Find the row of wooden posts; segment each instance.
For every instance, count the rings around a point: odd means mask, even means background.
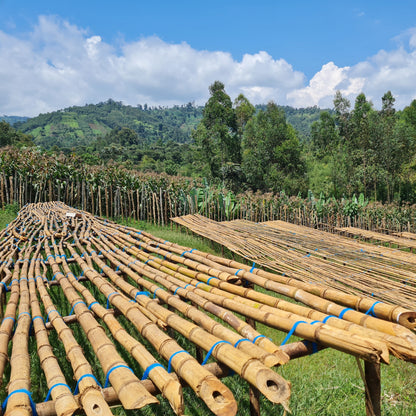
[[[83,178],[54,180],[48,179],[41,183],[33,182],[31,177],[17,174],[7,177],[4,173],[0,175],[0,203],[3,208],[9,204],[16,204],[21,207],[28,203],[46,202],[56,200],[102,217],[113,218],[129,218],[146,221],[161,225],[167,225],[172,217],[199,213],[211,219],[221,221],[235,219],[244,219],[256,222],[281,220],[320,229],[332,230],[336,227],[355,227],[373,230],[378,229],[394,231],[414,231],[413,221],[403,222],[395,218],[383,217],[375,220],[365,215],[345,215],[340,212],[329,215],[319,215],[312,204],[293,207],[290,203],[282,202],[269,194],[262,196],[254,194],[246,194],[227,199],[226,195],[206,194],[185,189],[181,193],[174,187],[163,187],[151,186],[145,181],[133,188],[114,184],[98,185]]]

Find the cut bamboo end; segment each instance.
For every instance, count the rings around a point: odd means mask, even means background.
[[[184,403],[182,391],[182,387],[179,381],[172,378],[164,387],[162,393],[164,397],[168,400],[172,408],[176,414],[180,416],[184,414]]]
[[[84,393],[80,395],[80,401],[85,412],[87,416],[113,416],[110,408],[100,390],[96,388],[88,388]]]
[[[131,410],[136,409],[140,409],[150,404],[159,404],[159,400],[155,397],[151,395],[139,381],[127,385],[128,389],[124,389],[119,393],[119,397],[120,401],[125,409]]]
[[[415,330],[416,328],[416,312],[414,311],[407,311],[409,312],[404,312],[402,313],[398,316],[397,321],[400,325],[402,325],[409,329]]]
[[[257,372],[256,382],[258,390],[262,392],[268,400],[274,403],[278,404],[282,404],[285,409],[287,409],[291,391],[291,384],[278,374],[271,371],[272,370],[265,369]]]
[[[71,393],[70,398],[69,395],[59,397],[59,398],[54,401],[55,409],[57,416],[70,416],[74,414],[79,408],[79,407],[75,400],[74,401],[74,397]]]
[[[228,416],[234,416],[237,412],[237,403],[234,397],[229,389],[220,381],[217,378],[209,376],[204,379],[201,385],[200,389],[199,394],[209,408],[215,415]]]

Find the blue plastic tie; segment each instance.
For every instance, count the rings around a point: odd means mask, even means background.
[[[23,312],[19,313],[19,314],[17,318],[19,321],[20,316],[24,314],[30,315],[28,316],[31,318],[32,320],[32,318],[29,312]]]
[[[216,277],[210,277],[207,281],[206,283],[209,285],[210,284],[210,280],[213,279],[219,279]]]
[[[126,368],[128,369],[134,374],[133,370],[129,367],[127,365],[121,364],[119,365],[113,366],[107,373],[106,377],[105,382],[104,388],[108,387],[109,381],[109,377],[111,373],[115,370],[119,368]]]
[[[69,386],[65,383],[57,383],[55,384],[50,388],[44,401],[45,402],[47,402],[49,400],[52,390],[56,387],[60,386],[64,386],[68,388],[71,393],[71,390]]]
[[[16,322],[15,318],[11,317],[4,317],[2,321],[2,323],[7,319],[9,319],[13,320],[14,324]]]
[[[118,294],[120,293],[116,291],[111,293],[107,296],[107,302],[106,309],[109,309],[109,300],[110,296],[112,296],[114,294]]]
[[[144,263],[146,266],[148,262],[152,260],[151,258],[145,261],[147,262]]]
[[[207,354],[204,360],[201,365],[205,365],[206,364],[214,349],[217,345],[223,343],[228,343],[226,344],[233,345],[229,342],[224,340],[219,340],[221,341],[216,342],[210,349]]]
[[[115,271],[117,271],[115,272],[119,271],[119,269],[122,264],[121,263],[119,264],[118,265]]]
[[[49,314],[53,312],[57,312],[59,316],[61,316],[59,312],[55,309],[52,309],[52,311],[51,309],[47,315],[47,318],[46,323],[49,322]]]
[[[45,324],[45,322],[42,316],[38,315],[33,317],[32,318],[32,322],[36,319],[41,319]]]
[[[380,303],[383,303],[380,301],[378,301],[374,303],[368,310],[365,314],[366,315],[370,315],[374,317],[376,317],[376,315],[374,311],[374,306]]]
[[[307,322],[303,321],[297,321],[292,327],[291,329],[281,344],[281,345],[285,345],[287,341],[288,341],[295,331],[297,327],[300,323],[303,323],[307,324]]]
[[[139,295],[144,295],[149,297],[150,295],[151,294],[147,291],[139,291],[137,292],[136,293],[134,299],[136,302],[136,297]]]
[[[255,268],[255,263],[254,261],[251,270],[250,268],[250,273],[253,273],[253,271]]]
[[[201,281],[199,282],[195,285],[195,288],[197,288],[199,284],[205,283]]]
[[[79,378],[76,385],[74,392],[74,395],[78,394],[79,384],[84,378],[88,377],[93,378],[96,383],[101,387],[102,387],[98,380],[96,378],[93,374],[85,374]]]
[[[257,336],[253,339],[252,343],[253,343],[254,345],[257,340],[258,339],[263,337],[267,337],[265,335],[261,334]]]
[[[146,380],[148,377],[150,373],[150,371],[156,367],[160,367],[164,368],[162,364],[158,363],[154,363],[147,367],[143,375],[141,380]]]
[[[81,300],[79,301],[77,301],[73,306],[69,314],[70,315],[72,315],[74,311],[76,305],[81,303],[85,305],[86,306],[85,302]]]
[[[56,272],[58,273],[55,273],[50,281],[52,281],[56,279],[56,275],[59,274],[63,274],[60,272]]]
[[[235,276],[237,276],[239,272],[243,270],[244,269],[240,269],[235,272]]]
[[[172,361],[173,357],[180,353],[185,353],[189,354],[189,352],[185,350],[179,350],[171,355],[168,362],[168,370],[167,368],[168,373],[171,373],[172,369]]]
[[[33,400],[31,394],[31,392],[26,389],[18,389],[16,390],[15,390],[8,395],[2,404],[2,408],[3,412],[4,412],[7,406],[8,399],[14,394],[19,393],[24,393],[28,395],[30,401],[30,405],[32,410],[32,414],[33,416],[37,416],[36,407],[36,405]]]
[[[92,306],[95,304],[99,304],[99,302],[95,301],[93,301],[88,307],[89,310],[91,310]]]
[[[6,293],[8,290],[8,288],[5,282],[1,281],[0,284],[1,284],[4,286]]]
[[[348,311],[353,311],[355,310],[350,308],[346,308],[342,310],[338,317],[339,319],[343,319],[344,314]]]
[[[325,325],[329,319],[335,317],[337,317],[333,315],[329,315],[322,320],[322,321]]]
[[[156,289],[155,290],[153,293],[153,299],[155,299],[156,298],[156,294],[157,290],[162,289],[163,291],[163,289],[159,287]]]
[[[193,286],[190,284],[186,284],[184,288],[185,289],[189,286]]]
[[[237,341],[234,345],[234,348],[238,348],[237,347],[240,343],[244,341],[248,341],[251,342],[249,339],[245,338],[241,338],[241,339]]]
[[[175,296],[177,291],[180,289],[181,289],[183,288],[178,286],[175,290],[173,294]]]

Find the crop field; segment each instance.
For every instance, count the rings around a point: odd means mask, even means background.
[[[200,238],[145,223],[128,222],[118,224],[69,207],[61,203],[27,204],[1,233],[2,310],[3,318],[0,329],[0,370],[4,381],[0,392],[5,415],[16,411],[41,415],[70,414],[80,410],[87,414],[135,414],[250,415],[259,406],[259,414],[283,414],[290,409],[293,414],[361,415],[371,406],[389,415],[411,414],[416,412],[414,394],[416,381],[413,364],[416,360],[414,312],[408,308],[350,293],[341,302],[339,289],[317,294],[315,285],[299,281],[279,282],[279,274],[265,271],[235,254],[233,259],[219,256],[216,247],[209,247]],[[381,384],[368,377],[367,371],[379,371],[381,365]],[[2,218],[14,215],[11,208]],[[380,398],[375,400],[378,385]]]

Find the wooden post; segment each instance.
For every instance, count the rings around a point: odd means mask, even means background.
[[[365,388],[366,396],[366,416],[381,416],[381,385],[380,364],[365,361],[365,378],[366,390]]]

